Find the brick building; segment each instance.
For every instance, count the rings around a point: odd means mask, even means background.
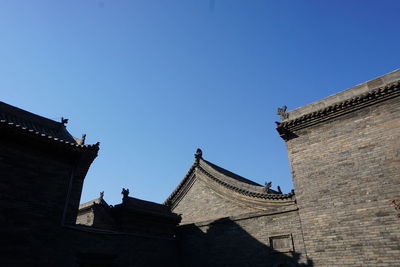
[[[282,121],[277,123],[277,131],[286,144],[292,171],[295,191],[287,193],[271,189],[271,184],[261,185],[222,168],[205,159],[200,149],[196,151],[194,163],[180,183],[163,204],[159,204],[130,197],[128,189],[123,189],[122,204],[108,206],[101,193],[99,198],[79,205],[84,178],[99,149],[99,145],[86,145],[83,139],[73,138],[66,129],[64,121],[56,122],[0,102],[0,250],[1,266],[250,266],[400,266],[400,69],[318,101],[287,112],[286,108],[278,109]]]

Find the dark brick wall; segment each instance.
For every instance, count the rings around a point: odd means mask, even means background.
[[[28,231],[20,235],[18,239],[9,247],[2,247],[1,258],[1,266],[9,267],[30,266],[49,266],[72,267],[79,267],[83,260],[89,258],[91,264],[96,263],[101,265],[85,265],[85,266],[136,267],[150,267],[157,266],[174,267],[178,266],[176,255],[176,242],[171,239],[156,238],[151,236],[106,232],[101,230],[89,229],[82,229],[82,230],[65,227],[59,227],[58,229],[50,228],[47,233],[43,230],[41,234]],[[102,260],[105,258],[111,260]]]
[[[153,237],[145,234],[141,235],[117,233],[103,233],[90,230],[80,230],[76,229],[64,229],[62,233],[63,241],[59,246],[63,246],[65,241],[69,246],[60,251],[56,251],[54,259],[56,264],[51,266],[64,266],[68,267],[78,266],[79,260],[87,255],[95,255],[95,259],[107,256],[112,259],[112,266],[123,266],[146,267],[160,266],[173,267],[177,267],[176,250],[176,242],[172,239]],[[65,259],[62,261],[59,259]]]
[[[300,217],[303,223],[305,243],[308,254],[317,266],[342,266],[346,265],[361,266],[400,266],[400,222],[390,201],[400,195],[400,98],[398,97],[353,112],[331,120],[297,131],[298,137],[286,142],[292,171]]]
[[[178,231],[180,266],[190,267],[199,266],[259,266],[261,267],[276,266],[280,263],[288,263],[284,266],[312,266],[311,262],[307,263],[306,258],[299,219],[297,210],[287,211],[288,212],[270,214],[266,212],[260,212],[243,215],[224,218],[213,221],[179,226]],[[270,243],[273,238],[284,238],[287,242],[286,246],[271,248]]]
[[[61,161],[44,154],[32,152],[28,149],[20,151],[11,146],[6,146],[3,142],[0,145],[0,168],[1,172],[0,179],[0,185],[1,197],[0,206],[5,209],[12,209],[16,213],[22,210],[28,212],[30,216],[39,220],[51,223],[61,224],[62,215],[66,199],[66,195],[72,166],[68,161]],[[10,213],[7,217],[11,219]],[[18,216],[14,219],[19,220]],[[23,221],[28,218],[22,218]]]
[[[10,140],[0,139],[0,265],[5,267],[32,266],[78,266],[82,260],[93,259],[111,259],[112,265],[98,265],[102,266],[168,266],[175,267],[176,244],[173,239],[163,238],[148,234],[141,234],[123,233],[73,226],[63,226],[62,222],[71,174],[71,170],[75,168],[75,161],[64,153],[52,153],[35,149]],[[76,201],[76,196],[70,198],[70,201]],[[75,192],[80,192],[81,188],[76,188]]]
[[[7,260],[20,260],[26,258],[32,260],[46,256],[40,253],[46,250],[45,246],[51,246],[52,239],[57,238],[56,229],[61,226],[66,197],[69,174],[72,167],[68,162],[59,160],[55,157],[51,157],[40,151],[33,151],[26,147],[22,147],[18,144],[0,142],[0,226],[0,252],[3,266],[22,266],[14,264],[6,264]]]

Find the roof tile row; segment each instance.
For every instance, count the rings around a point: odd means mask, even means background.
[[[282,122],[278,124],[278,128],[285,128],[293,130],[297,130],[307,126],[311,123],[321,120],[324,118],[328,119],[351,111],[355,109],[360,108],[373,103],[400,95],[400,80],[392,83],[363,94],[356,96],[352,98],[332,105],[316,111],[311,113],[306,114],[292,120]]]

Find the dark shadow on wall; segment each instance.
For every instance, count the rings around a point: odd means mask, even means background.
[[[224,218],[213,222],[206,226],[197,226],[193,224],[178,227],[179,258],[181,267],[202,267],[207,266],[218,267],[222,266],[253,267],[291,267],[293,266],[310,267],[314,266],[313,261],[308,259],[300,253],[296,252],[291,235],[266,236],[261,233],[257,233],[258,240],[246,231],[238,224],[228,218]]]

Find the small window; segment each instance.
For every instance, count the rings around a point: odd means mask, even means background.
[[[294,251],[293,241],[292,236],[291,234],[287,234],[283,235],[273,236],[269,238],[270,243],[270,247],[272,248],[274,252],[278,252],[282,253]]]

